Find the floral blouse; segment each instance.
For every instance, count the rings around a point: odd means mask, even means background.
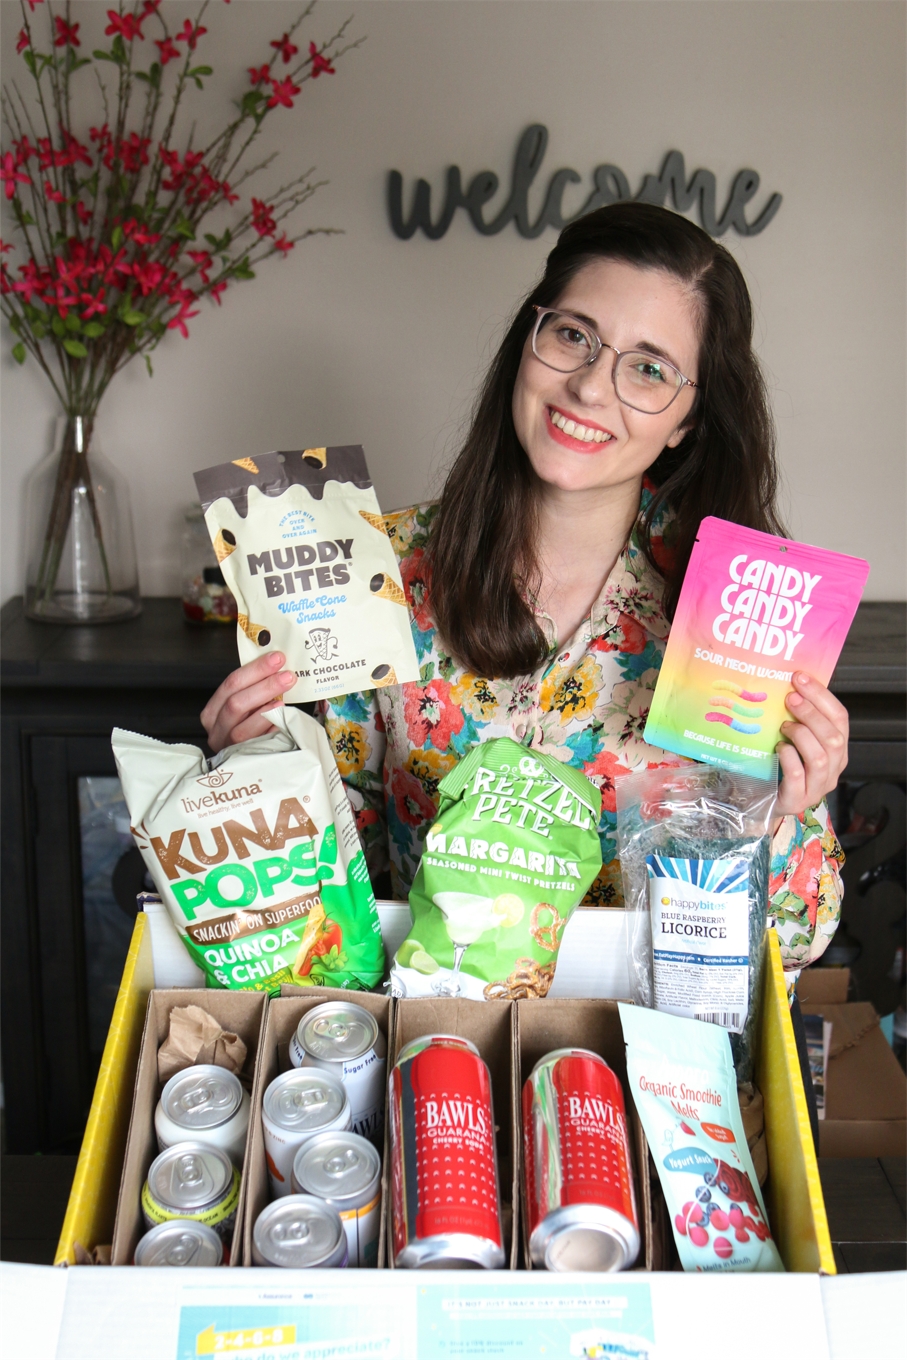
[[[662,582],[641,551],[635,529],[586,619],[571,639],[558,648],[552,619],[537,609],[536,617],[552,646],[548,659],[534,674],[498,681],[472,674],[450,656],[432,621],[423,561],[436,505],[430,503],[393,513],[384,518],[399,561],[421,673],[420,681],[322,701],[318,708],[354,808],[371,874],[390,868],[395,897],[407,898],[421,857],[426,834],[436,817],[439,782],[467,751],[480,742],[504,735],[580,769],[603,793],[599,836],[603,865],[585,900],[591,906],[621,907],[623,899],[616,840],[616,782],[624,773],[641,768],[683,764],[682,758],[644,743],[643,733],[670,626],[661,605]],[[842,853],[823,803],[799,816],[785,816],[772,845],[770,897],[786,969],[798,969],[819,957],[833,935],[840,915]],[[669,520],[653,525],[653,545],[658,547]],[[643,509],[651,493],[643,489]]]

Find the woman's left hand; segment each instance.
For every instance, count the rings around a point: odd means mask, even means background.
[[[783,741],[776,747],[782,776],[775,811],[776,820],[787,814],[798,814],[820,802],[836,786],[848,760],[849,723],[847,710],[824,685],[804,673],[794,673],[792,680],[794,688],[785,700],[792,718],[782,724]]]

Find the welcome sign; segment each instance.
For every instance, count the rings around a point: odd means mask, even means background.
[[[423,178],[417,179],[408,217],[404,212],[404,180],[398,169],[388,172],[388,209],[392,231],[401,239],[409,239],[420,229],[431,241],[444,237],[458,208],[464,208],[479,234],[496,235],[512,221],[521,237],[537,238],[548,226],[558,230],[588,212],[611,203],[632,200],[663,206],[670,195],[675,209],[683,214],[696,204],[701,224],[709,235],[720,238],[731,226],[740,236],[754,236],[764,230],[779,211],[783,196],[774,192],[754,218],[748,221],[746,209],[758,192],[761,181],[755,169],[741,169],[733,179],[722,213],[718,214],[716,176],[711,170],[697,169],[688,180],[683,153],[674,149],[666,154],[659,174],[647,173],[635,196],[624,171],[610,162],[594,167],[592,191],[577,213],[564,216],[563,197],[568,185],[582,183],[582,176],[572,168],[560,168],[551,177],[539,215],[531,221],[528,200],[529,189],[540,172],[548,141],[548,130],[543,124],[533,124],[523,133],[516,150],[508,199],[496,214],[487,220],[483,211],[500,187],[499,175],[489,169],[477,172],[465,188],[460,168],[454,164],[447,169],[445,201],[432,219],[431,185]]]

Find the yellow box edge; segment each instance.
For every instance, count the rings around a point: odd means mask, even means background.
[[[137,914],[105,1046],[53,1265],[75,1265],[75,1242],[90,1250],[102,1243],[104,1218],[110,1218],[111,1206],[103,1191],[105,1172],[109,1180],[111,1166],[117,1170],[112,1202],[115,1207],[120,1168],[128,1130],[134,1081],[148,995],[154,984],[151,932],[144,912]],[[119,1141],[122,1145],[117,1157],[115,1144]]]
[[[801,1273],[837,1274],[790,1011],[786,981],[776,931],[768,931],[767,960],[764,977],[762,1033],[757,1065],[757,1081],[765,1101],[765,1126],[770,1173],[769,1196],[773,1231],[787,1270]],[[779,1215],[774,1206],[783,1195],[785,1212]]]

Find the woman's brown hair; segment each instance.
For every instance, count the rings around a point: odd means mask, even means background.
[[[535,554],[537,487],[530,463],[517,438],[512,417],[512,395],[525,344],[535,320],[534,306],[555,306],[573,277],[588,263],[607,258],[670,273],[694,292],[698,304],[700,353],[696,396],[688,431],[676,448],[665,448],[647,474],[657,489],[642,520],[642,551],[665,579],[664,602],[671,618],[701,519],[708,514],[771,533],[784,533],[774,509],[777,481],[773,425],[761,371],[752,347],[753,309],[742,273],[730,253],[696,225],[668,209],[637,203],[619,203],[594,211],[565,227],[547,261],[544,276],[518,308],[478,395],[467,439],[447,478],[430,539],[430,610],[445,644],[457,658],[481,677],[509,677],[531,673],[547,657],[548,644],[525,597],[539,576]],[[655,560],[650,527],[667,503],[673,512],[670,565]]]

